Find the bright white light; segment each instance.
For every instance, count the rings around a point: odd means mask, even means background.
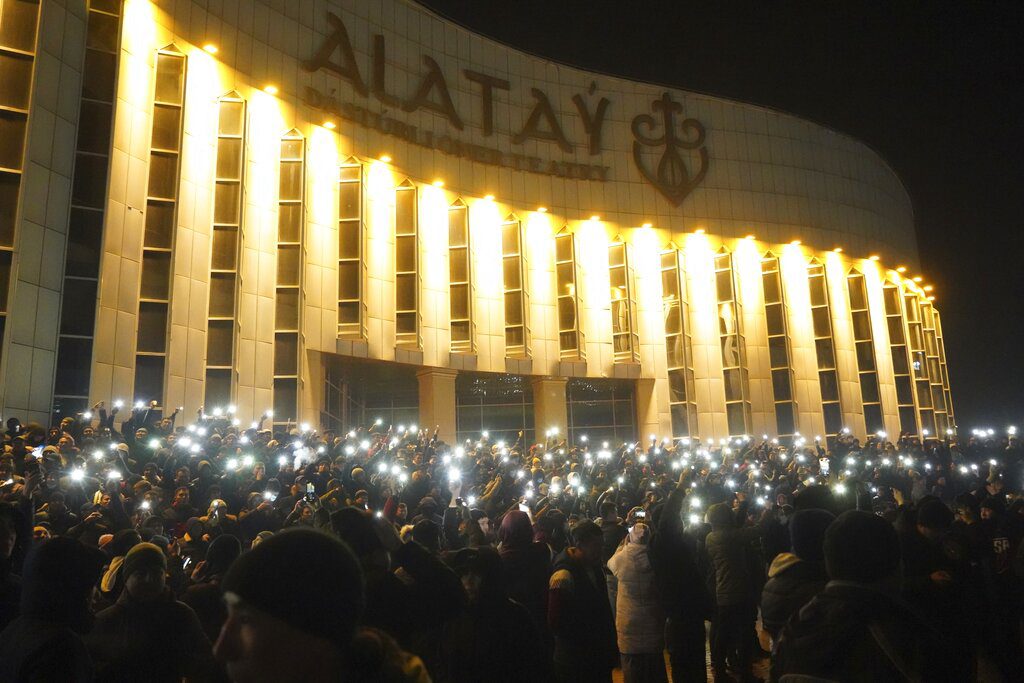
[[[731,490],[736,488],[736,484],[735,483],[732,479],[728,479],[725,483],[726,487]]]
[[[159,440],[154,438],[155,439],[151,439],[149,443],[149,447],[154,450],[159,448],[160,446],[160,442]]]
[[[485,439],[489,438],[489,431],[486,431],[486,430],[482,432],[482,437]]]
[[[301,426],[301,432],[305,433],[310,431],[310,427],[308,423],[302,423]]]
[[[355,448],[351,445],[346,445],[344,449],[345,454],[350,456],[354,454],[355,450]]]
[[[88,411],[83,414],[83,418],[87,420],[91,420],[93,416],[91,412],[92,411]]]
[[[223,411],[221,407],[214,407],[212,413],[214,417],[218,417],[222,415]]]
[[[581,435],[580,437],[580,441],[584,443],[585,443],[588,441],[588,437],[585,435]]]
[[[387,464],[382,462],[383,463],[379,463],[378,468],[378,472],[382,473],[386,473],[388,469],[388,468]]]
[[[234,458],[231,458],[226,461],[226,468],[230,470],[236,470],[238,467],[238,460]]]
[[[118,399],[114,401],[114,406],[115,408],[119,408],[123,407],[124,403],[122,399]]]
[[[689,515],[689,521],[691,525],[696,525],[701,523],[701,517],[697,514],[693,513]]]
[[[690,499],[690,507],[693,508],[699,508],[701,505],[701,501],[698,497],[694,497]]]
[[[369,450],[370,444],[369,440],[364,440],[360,442],[360,448],[363,450]]]
[[[71,476],[72,481],[79,482],[83,480],[85,476],[83,470],[77,468],[73,469],[70,476]]]
[[[278,466],[281,467],[285,466],[287,462],[287,458],[284,456],[279,456],[277,460]]]
[[[815,481],[815,477],[812,476],[807,478],[806,483],[809,485],[814,485],[816,480]]]
[[[517,480],[522,478],[526,475],[525,474],[524,470],[520,469],[519,471],[518,469],[515,476]]]
[[[107,477],[110,480],[117,480],[121,479],[121,473],[117,470],[112,470],[108,472]]]
[[[843,495],[847,492],[847,488],[845,484],[839,483],[834,488],[835,492],[839,495]]]
[[[151,508],[151,504],[149,500],[145,500],[140,503],[140,509],[144,510],[148,510]]]
[[[244,467],[251,467],[254,463],[254,457],[251,455],[245,455],[242,459],[242,463]]]
[[[475,496],[471,495],[467,497],[467,503],[470,507],[471,506],[475,505],[476,501],[477,500]]]
[[[456,468],[453,468],[449,470],[448,476],[450,481],[461,481],[461,474],[460,470]]]

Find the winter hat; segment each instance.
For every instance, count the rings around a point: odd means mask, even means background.
[[[882,518],[867,511],[851,510],[840,515],[825,531],[824,547],[825,565],[829,577],[834,580],[846,580],[867,583],[883,580],[896,574],[900,558],[900,549],[897,535],[893,526]]]
[[[927,529],[942,530],[948,529],[953,521],[953,513],[942,501],[936,498],[930,497],[921,501],[917,510],[916,520],[917,524]]]
[[[823,485],[812,485],[801,490],[795,495],[793,505],[796,510],[804,510],[815,509],[830,510],[835,509],[835,504],[833,495],[830,487]]]
[[[254,538],[251,543],[251,547],[254,548],[274,535],[274,532],[267,530],[265,530],[258,533]]]
[[[383,547],[373,527],[373,523],[370,513],[355,507],[349,506],[333,512],[330,517],[331,526],[334,531],[351,549],[359,557],[364,557]]]
[[[166,571],[167,565],[165,555],[159,547],[152,543],[140,543],[128,551],[121,568],[123,576],[126,580],[134,573],[141,571],[147,571],[158,568],[162,571]]]
[[[734,522],[734,515],[730,506],[726,503],[717,503],[709,508],[707,514],[708,522],[716,529],[732,527]]]
[[[803,509],[796,512],[792,517],[789,523],[790,536],[792,552],[803,561],[820,563],[824,561],[824,552],[823,545],[826,528],[835,520],[835,516],[826,510],[820,509]]]
[[[279,532],[236,560],[221,585],[226,595],[230,594],[303,632],[326,639],[341,647],[346,647],[352,640],[365,604],[362,574],[357,559],[345,544],[331,535],[312,529],[293,528]]]

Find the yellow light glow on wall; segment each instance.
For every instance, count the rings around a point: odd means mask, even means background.
[[[740,301],[745,311],[750,313],[749,317],[762,314],[761,273],[761,255],[756,243],[748,240],[740,240],[736,246],[733,256],[733,264],[738,282]],[[749,339],[754,334],[755,330],[747,329],[744,335]]]
[[[259,91],[253,91],[249,105],[249,122],[248,151],[249,157],[246,199],[247,206],[258,211],[264,216],[277,212],[277,177],[279,164],[280,136],[285,129],[278,99]],[[273,220],[255,221],[260,228],[260,247],[269,253],[276,250],[277,225]],[[272,273],[269,277],[277,279]]]
[[[449,276],[445,257],[448,245],[448,206],[445,192],[436,185],[419,187],[420,207],[420,238],[422,242],[423,280],[424,287],[432,290],[443,291],[447,289]],[[435,323],[440,326],[443,322],[439,320]]]
[[[598,221],[583,221],[576,231],[576,245],[582,278],[582,300],[585,311],[581,316],[584,327],[584,336],[588,350],[588,359],[593,359],[599,364],[609,368],[612,361],[610,346],[605,354],[598,350],[602,343],[611,345],[610,280],[608,266],[608,236],[604,226]]]
[[[335,240],[331,239],[336,231],[333,227],[337,219],[335,191],[337,186],[338,168],[339,163],[336,142],[336,136],[321,127],[313,126],[310,131],[307,170],[309,181],[309,190],[306,200],[306,206],[310,221],[314,226],[307,242],[310,258],[325,265],[333,262],[337,251]]]
[[[366,265],[369,277],[390,281],[394,281],[393,262],[393,224],[395,197],[395,178],[386,162],[377,160],[370,163],[367,175],[367,186]],[[379,317],[393,316],[393,299],[376,302],[372,299],[376,288],[368,286],[364,293],[369,315]]]
[[[555,301],[553,276],[554,248],[553,232],[549,216],[545,213],[535,211],[530,213],[526,223],[526,243],[525,247],[528,251],[527,261],[532,275],[529,280],[531,295],[531,304],[555,305]],[[541,277],[542,273],[548,273],[547,277]]]
[[[473,273],[476,295],[473,310],[478,338],[479,365],[480,369],[504,370],[504,314],[501,239],[501,219],[498,207],[491,199],[471,201],[469,211],[471,248],[473,255]],[[484,336],[490,336],[489,340],[479,339]]]
[[[687,235],[685,239],[686,264],[689,290],[691,319],[694,326],[693,334],[695,342],[699,340],[709,344],[712,339],[717,348],[718,341],[717,310],[717,300],[714,288],[714,253],[709,241],[703,233]]]

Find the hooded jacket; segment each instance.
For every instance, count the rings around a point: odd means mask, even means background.
[[[656,586],[654,573],[647,544],[627,542],[608,560],[608,568],[617,580],[617,594],[615,619],[619,651],[628,654],[660,653],[664,648],[665,612]]]
[[[761,602],[762,625],[774,638],[791,616],[795,613],[824,588],[828,580],[824,568],[821,564],[802,560],[792,553],[780,553],[771,563],[768,574],[769,578],[762,591]]]
[[[733,519],[733,513],[725,503],[720,503],[711,507],[708,514],[712,529],[705,541],[706,551],[714,567],[716,600],[719,606],[756,603],[755,578],[751,573],[750,550],[751,543],[762,535],[762,527],[749,527],[737,528]]]

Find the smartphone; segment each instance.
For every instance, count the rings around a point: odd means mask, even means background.
[[[640,510],[642,511],[637,511],[634,515],[635,519],[641,520],[646,518],[646,511]]]
[[[313,483],[306,483],[306,491],[304,499],[307,503],[313,503],[316,499],[315,487]]]

